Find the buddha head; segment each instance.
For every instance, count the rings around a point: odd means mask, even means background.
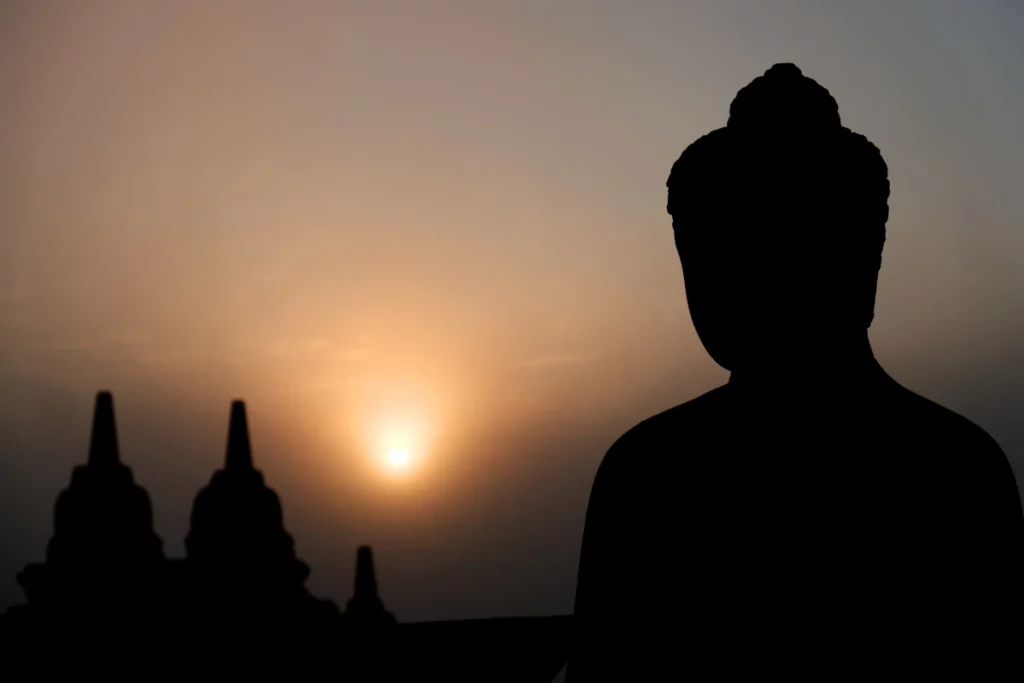
[[[878,149],[864,137],[841,125],[837,103],[827,90],[791,64],[777,64],[738,92],[732,103],[727,125],[698,139],[685,150],[673,166],[668,182],[668,207],[683,271],[689,309],[698,336],[713,360],[728,370],[755,365],[768,355],[812,340],[864,334],[872,321],[888,211],[888,169]]]

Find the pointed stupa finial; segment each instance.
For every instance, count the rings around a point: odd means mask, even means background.
[[[253,468],[250,440],[244,401],[236,400],[232,402],[231,408],[228,441],[224,469],[230,471]]]
[[[354,593],[353,600],[359,602],[378,601],[378,593],[372,549],[368,546],[362,546],[358,548]]]
[[[113,465],[119,463],[119,452],[115,421],[112,394],[108,391],[99,391],[96,396],[88,458],[88,464],[95,466]]]

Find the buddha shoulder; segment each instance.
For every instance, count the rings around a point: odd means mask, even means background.
[[[892,412],[903,420],[913,434],[933,446],[940,446],[941,450],[955,453],[976,463],[1001,469],[1009,464],[1000,446],[988,432],[968,418],[897,384]]]
[[[730,400],[727,385],[712,390],[698,397],[646,419],[630,429],[613,444],[602,461],[601,472],[616,477],[634,471],[650,472],[659,470],[661,466],[695,454],[700,451],[702,443],[719,432],[717,425],[728,419]]]

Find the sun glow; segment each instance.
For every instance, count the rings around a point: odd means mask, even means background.
[[[409,377],[403,378],[381,371],[380,376],[368,370],[358,383],[352,383],[345,410],[349,415],[349,437],[355,440],[354,446],[362,454],[369,473],[395,483],[419,485],[433,467],[433,458],[439,445],[448,412],[443,397],[435,388],[444,383],[439,379],[421,377],[410,370]]]
[[[420,467],[427,454],[428,436],[425,423],[407,417],[378,420],[375,426],[373,439],[372,456],[387,473],[394,476],[407,476]]]
[[[411,458],[408,449],[397,447],[388,451],[386,458],[386,463],[392,468],[396,470],[404,470],[408,468],[411,462]]]

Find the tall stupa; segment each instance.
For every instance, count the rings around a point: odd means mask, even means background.
[[[263,474],[254,467],[245,403],[237,399],[232,403],[224,467],[214,473],[209,484],[198,493],[193,504],[190,531],[185,541],[190,572],[196,588],[204,604],[218,605],[235,613],[241,610],[257,614],[270,615],[306,605],[311,598],[306,590],[304,583],[310,571],[308,566],[296,557],[293,539],[284,527],[282,508],[278,495],[266,485]]]
[[[162,542],[154,531],[152,509],[148,493],[134,481],[132,470],[120,460],[112,393],[103,390],[96,395],[90,445],[87,462],[74,468],[69,486],[59,494],[55,506],[53,534],[48,544],[45,563],[30,564],[18,577],[30,606],[69,614],[89,612],[95,609],[136,611],[150,607],[149,598],[159,593],[160,572],[164,566]]]

